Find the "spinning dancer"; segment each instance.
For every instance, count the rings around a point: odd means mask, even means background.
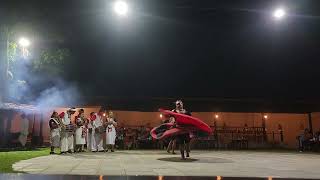
[[[190,156],[190,133],[194,134],[200,137],[206,137],[212,134],[212,129],[208,125],[198,118],[192,117],[190,113],[183,108],[183,104],[181,100],[177,100],[176,103],[176,108],[171,111],[162,109],[159,111],[166,116],[171,116],[169,117],[174,118],[174,123],[173,121],[165,123],[159,126],[152,129],[150,133],[154,139],[163,140],[168,138],[175,139],[179,147],[181,154],[181,158],[183,159]],[[184,155],[186,151],[186,156]],[[169,149],[170,151],[170,146]]]
[[[185,153],[184,153],[186,150],[186,157],[190,157],[190,136],[189,132],[185,132],[187,133],[180,134],[175,137],[176,141],[176,142],[179,146],[180,151],[182,160],[183,159],[185,159]],[[176,108],[172,110],[174,112],[191,116],[191,113],[190,113],[183,108],[183,102],[181,100],[177,100],[175,104],[176,104]]]

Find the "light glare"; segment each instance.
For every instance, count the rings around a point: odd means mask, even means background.
[[[273,17],[276,19],[282,19],[286,14],[285,10],[281,8],[279,8],[275,10],[273,14]]]
[[[19,44],[23,47],[28,47],[30,45],[30,41],[29,40],[25,38],[22,38],[19,40]]]
[[[126,2],[122,1],[116,1],[114,5],[114,10],[118,15],[123,16],[127,15],[128,11],[128,4]]]

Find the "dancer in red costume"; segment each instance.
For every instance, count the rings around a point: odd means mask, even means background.
[[[181,154],[181,158],[184,159],[185,159],[185,150],[186,152],[186,157],[190,157],[190,135],[188,131],[187,132],[177,135],[175,139],[177,144],[179,145],[179,149]],[[183,108],[183,102],[181,100],[177,100],[175,109],[171,110],[174,112],[191,116],[191,113],[187,111]]]
[[[207,136],[212,133],[212,129],[205,123],[199,119],[191,116],[191,113],[190,113],[184,109],[182,101],[178,100],[176,103],[176,108],[171,111],[160,109],[160,110],[165,116],[169,116],[175,119],[175,123],[165,123],[157,127],[153,128],[151,132],[151,136],[156,139],[162,140],[163,139],[172,138],[176,139],[177,143],[179,146],[182,160],[190,156],[190,146],[189,144],[191,139],[190,134],[198,136]]]

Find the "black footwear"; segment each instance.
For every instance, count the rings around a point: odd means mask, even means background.
[[[68,153],[72,154],[73,153],[70,149],[68,152]]]
[[[172,154],[177,154],[174,152],[172,152]]]
[[[60,152],[61,155],[66,154],[66,152]]]
[[[96,153],[98,151],[93,151],[91,152]]]
[[[188,152],[186,155],[186,157],[190,157]]]
[[[99,151],[97,152],[106,152],[103,150]]]
[[[108,148],[107,150],[104,151],[107,152],[108,152]]]
[[[52,152],[49,153],[51,154],[56,154],[56,153],[52,151]]]
[[[113,150],[111,150],[111,152],[116,152]]]

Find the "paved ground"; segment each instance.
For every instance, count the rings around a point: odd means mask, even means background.
[[[320,178],[320,155],[316,154],[307,154],[275,152],[232,151],[195,151],[191,152],[192,160],[181,162],[178,155],[174,155],[168,154],[162,151],[118,151],[114,153],[87,153],[67,155],[52,155],[25,160],[18,162],[13,165],[14,170],[35,174],[68,174],[91,175],[135,175],[192,176],[209,176],[266,177],[270,176],[274,177],[301,178]]]

